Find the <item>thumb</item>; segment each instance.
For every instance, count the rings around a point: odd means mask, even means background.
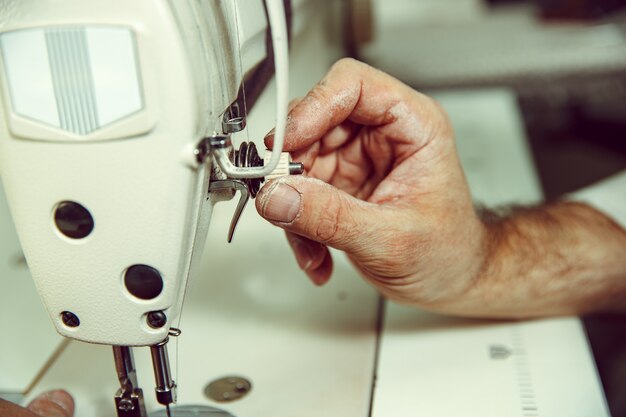
[[[39,417],[72,417],[74,413],[74,402],[71,396],[65,391],[58,390],[43,393],[37,397],[28,405],[27,409],[35,414]]]
[[[289,176],[272,181],[262,188],[256,200],[256,206],[260,215],[272,223],[288,231],[326,245],[351,253],[359,252],[360,247],[365,238],[374,234],[377,227],[377,216],[379,209],[377,205],[358,200],[346,193],[324,182],[317,179],[295,176]]]

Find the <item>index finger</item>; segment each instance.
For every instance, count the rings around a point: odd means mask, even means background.
[[[0,415],[4,417],[40,417],[35,414],[25,409],[7,401],[0,399]]]
[[[286,151],[294,151],[304,149],[319,140],[329,131],[347,120],[366,126],[381,126],[392,124],[407,113],[407,102],[414,106],[410,110],[417,114],[421,113],[419,107],[433,108],[434,104],[432,100],[418,93],[394,78],[365,64],[352,59],[342,59],[333,66],[324,79],[309,92],[291,111],[288,118],[284,149]],[[268,146],[273,144],[270,136]]]

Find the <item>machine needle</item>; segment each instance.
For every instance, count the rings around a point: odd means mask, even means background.
[[[170,406],[168,405],[166,405],[166,411],[167,417],[171,417],[170,408]]]

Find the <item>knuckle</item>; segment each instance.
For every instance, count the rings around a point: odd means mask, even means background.
[[[325,86],[325,85],[320,83],[315,86],[308,94],[306,98],[307,102],[319,103],[323,103],[329,100],[329,95]]]
[[[323,211],[320,219],[315,223],[314,234],[317,239],[324,242],[331,242],[337,240],[339,234],[339,230],[343,228],[341,224],[342,216],[342,205],[337,195],[334,193],[330,195],[328,207],[329,209]]]
[[[343,79],[349,77],[353,79],[359,78],[358,77],[359,72],[368,66],[362,62],[359,61],[353,58],[341,58],[332,65],[327,74],[324,78],[320,83],[320,85],[325,85],[329,79]]]
[[[353,58],[347,57],[345,57],[340,59],[333,64],[331,68],[331,72],[333,72],[337,70],[350,69],[360,66],[362,63]]]
[[[289,111],[293,110],[302,100],[302,97],[291,99],[288,105],[288,107]]]
[[[326,208],[320,212],[319,216],[310,220],[308,226],[310,236],[315,240],[322,243],[335,244],[339,243],[349,238],[348,231],[353,229],[353,222],[348,209],[344,206],[344,202],[337,193],[331,193],[328,198]]]
[[[323,242],[331,242],[335,240],[339,229],[339,224],[331,218],[327,217],[320,220],[317,224],[314,231],[314,236],[316,240]]]

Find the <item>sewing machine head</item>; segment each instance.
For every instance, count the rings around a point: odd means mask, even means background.
[[[253,197],[260,183],[279,164],[286,113],[287,39],[281,1],[267,2],[267,13],[271,27],[279,92],[276,151],[265,163],[247,143],[235,153],[229,135],[245,127],[245,115],[237,103],[245,73],[265,58],[265,13],[262,1],[231,2],[87,0],[1,2],[3,20],[0,24],[2,106],[0,152],[0,170],[16,227],[36,286],[59,334],[86,342],[113,345],[121,387],[116,400],[119,415],[142,415],[141,392],[137,387],[130,346],[151,346],[160,403],[167,405],[175,400],[165,344],[174,329],[183,301],[186,282],[205,240],[213,203],[233,197],[235,189],[243,193],[230,233],[250,193]],[[291,170],[283,154],[282,163],[285,175]],[[246,16],[253,26],[263,23],[257,31],[247,28]],[[292,174],[302,167],[291,165]]]

